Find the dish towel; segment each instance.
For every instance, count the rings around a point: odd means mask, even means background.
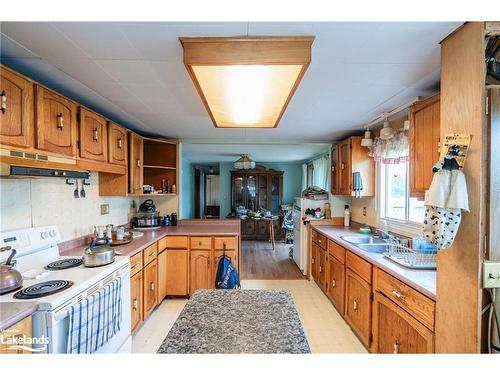
[[[423,232],[426,242],[435,244],[438,249],[446,249],[451,246],[456,236],[461,220],[462,210],[469,211],[467,189],[465,176],[461,170],[446,170],[442,169],[443,162],[442,160],[435,165],[435,171],[431,185],[425,196],[425,213],[423,225]]]
[[[90,354],[95,352],[110,340],[120,329],[122,318],[121,278],[118,278],[95,293],[89,296],[80,302],[70,307],[69,316],[69,325],[67,341],[67,353],[74,354]]]

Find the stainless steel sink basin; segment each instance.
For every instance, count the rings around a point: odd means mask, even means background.
[[[369,244],[384,243],[386,242],[382,239],[378,238],[374,238],[373,236],[369,235],[348,235],[344,236],[341,236],[342,239],[354,245],[365,244]]]
[[[364,251],[372,253],[383,253],[388,250],[387,249],[388,243],[363,243],[355,245],[359,248]]]

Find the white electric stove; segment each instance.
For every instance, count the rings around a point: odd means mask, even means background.
[[[60,256],[57,244],[60,240],[60,235],[56,226],[45,226],[0,233],[0,246],[10,246],[17,250],[15,267],[23,276],[23,288],[0,296],[0,302],[11,302],[34,301],[38,304],[38,309],[33,315],[33,338],[39,338],[40,343],[33,345],[35,352],[44,353],[66,353],[66,347],[68,331],[68,312],[70,307],[103,288],[117,278],[121,278],[122,308],[123,319],[120,331],[102,347],[96,353],[106,353],[131,352],[130,324],[130,264],[129,257],[116,256],[114,262],[105,266],[89,268],[81,265],[81,256]],[[4,262],[11,252],[2,252],[0,256],[0,262]]]

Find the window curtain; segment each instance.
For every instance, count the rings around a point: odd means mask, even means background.
[[[302,190],[300,191],[304,191],[308,186],[307,185],[307,163],[305,163],[301,165],[302,169]]]
[[[393,137],[389,139],[385,139],[375,138],[372,145],[369,149],[368,155],[374,159],[377,162],[384,164],[396,164],[408,162],[409,158],[408,131],[406,130],[402,129],[397,131],[396,131]]]
[[[312,161],[313,168],[313,185],[321,188],[322,189],[327,190],[328,178],[329,161],[327,155],[319,158]]]

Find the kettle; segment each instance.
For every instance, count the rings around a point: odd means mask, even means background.
[[[114,262],[115,258],[115,252],[113,248],[109,244],[109,239],[105,237],[103,238],[97,238],[93,239],[89,247],[85,249],[82,256],[82,260],[85,267],[97,267],[106,265]]]
[[[5,263],[0,265],[0,295],[8,293],[21,288],[23,284],[23,280],[20,272],[14,269],[15,261],[12,260],[16,254],[16,250],[11,248],[10,246],[0,247],[0,252],[11,251],[11,253]]]
[[[142,212],[147,213],[151,213],[156,212],[156,208],[154,203],[152,199],[146,199],[139,207],[139,211]]]

